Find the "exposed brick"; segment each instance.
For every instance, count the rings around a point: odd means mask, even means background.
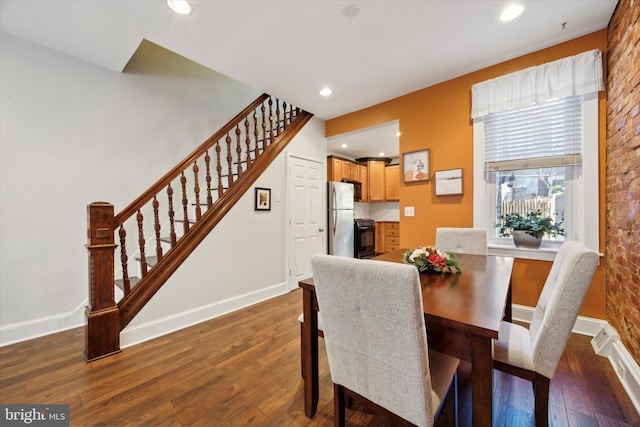
[[[607,68],[607,115],[606,180],[606,213],[607,229],[606,244],[607,320],[618,330],[621,340],[636,362],[640,364],[640,256],[638,249],[640,236],[640,51],[640,0],[620,0],[608,25]]]

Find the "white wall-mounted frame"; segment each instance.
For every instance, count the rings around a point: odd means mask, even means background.
[[[452,169],[439,171],[435,171],[435,192],[436,196],[455,195],[463,195],[462,176],[462,168],[458,168],[456,169]]]

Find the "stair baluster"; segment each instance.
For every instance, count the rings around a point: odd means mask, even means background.
[[[188,209],[188,200],[186,184],[187,180],[183,171],[180,178],[182,193],[183,219],[183,233],[186,234],[189,230],[190,227]]]
[[[175,213],[173,205],[173,189],[169,183],[167,187],[168,208],[168,212],[170,232],[170,241],[171,247],[175,246],[177,239],[176,240],[175,221]]]
[[[144,235],[143,222],[144,217],[141,211],[142,210],[138,210],[136,217],[137,222],[138,226],[138,241],[140,253],[140,258],[141,274],[144,279],[148,271],[148,266],[146,257],[145,252],[145,245],[146,243]]]
[[[211,208],[213,204],[212,191],[211,183],[212,179],[210,166],[211,158],[209,154],[209,150],[207,150],[205,156],[206,173],[207,197],[207,210]]]
[[[154,225],[155,236],[156,248],[156,255],[159,262],[163,256],[163,252],[161,242],[161,228],[159,216],[159,203],[156,196],[154,196],[153,199]]]
[[[202,214],[200,200],[200,190],[198,176],[199,168],[196,161],[194,161],[193,169],[194,179],[194,187],[195,201],[196,221],[200,219]]]

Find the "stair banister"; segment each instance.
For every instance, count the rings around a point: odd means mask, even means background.
[[[296,124],[286,129],[282,134],[283,141],[276,146],[270,146],[276,148],[265,151],[261,157],[264,161],[264,168],[251,168],[239,178],[233,191],[226,191],[217,202],[216,210],[210,215],[204,215],[202,221],[198,221],[191,227],[189,239],[180,239],[173,249],[174,253],[172,257],[163,258],[147,275],[147,279],[152,285],[144,287],[137,287],[131,290],[130,296],[120,303],[120,327],[124,328],[160,288],[171,275],[204,239],[207,235],[222,219],[253,184],[266,168],[282,151],[293,137],[306,123],[312,116],[308,113],[302,113],[308,115],[302,117]]]
[[[95,202],[88,206],[89,302],[86,312],[87,322],[86,328],[85,359],[91,361],[120,351],[119,334],[209,233],[231,209],[311,118],[311,114],[287,104],[276,100],[274,117],[272,97],[264,93],[232,119],[119,213],[114,215],[114,206],[105,202]],[[130,277],[128,271],[129,262],[126,223],[137,227],[138,259],[142,277]],[[114,253],[117,246],[115,239],[116,231],[119,237],[122,279],[118,279],[119,284],[125,295],[116,304],[114,288]],[[167,217],[168,237],[160,238],[161,227],[158,196],[166,190],[168,208]],[[204,214],[200,206],[200,185],[198,160],[204,165],[207,197]],[[182,202],[183,219],[175,219],[172,184],[175,180],[176,189],[180,187],[182,198],[176,197],[178,203]],[[185,173],[191,169],[195,197],[191,201],[187,196]],[[217,201],[212,199],[212,161],[217,175]],[[154,251],[156,255],[145,256],[146,229],[155,241],[149,240],[149,252]],[[184,234],[177,239],[174,222],[184,221]],[[223,144],[226,154],[226,175],[222,175],[221,148]],[[195,202],[195,219],[188,216],[187,207],[190,202]],[[144,220],[146,214],[153,219],[152,231]],[[238,163],[234,174],[232,167],[232,149]],[[172,246],[165,252],[160,244],[161,239]],[[210,149],[215,146],[215,160],[210,154]],[[253,125],[253,136],[249,133],[251,121]],[[245,137],[243,142],[241,125],[244,126]],[[235,133],[235,141],[230,140]],[[136,243],[134,235],[131,240]]]

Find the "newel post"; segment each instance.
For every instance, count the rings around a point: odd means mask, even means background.
[[[115,302],[114,291],[114,251],[117,246],[114,241],[114,206],[105,202],[94,202],[87,207],[87,221],[88,225],[87,234],[89,293],[89,304],[86,308],[85,313],[87,319],[85,333],[85,360],[91,361],[120,351],[119,335],[120,337],[119,310]]]

